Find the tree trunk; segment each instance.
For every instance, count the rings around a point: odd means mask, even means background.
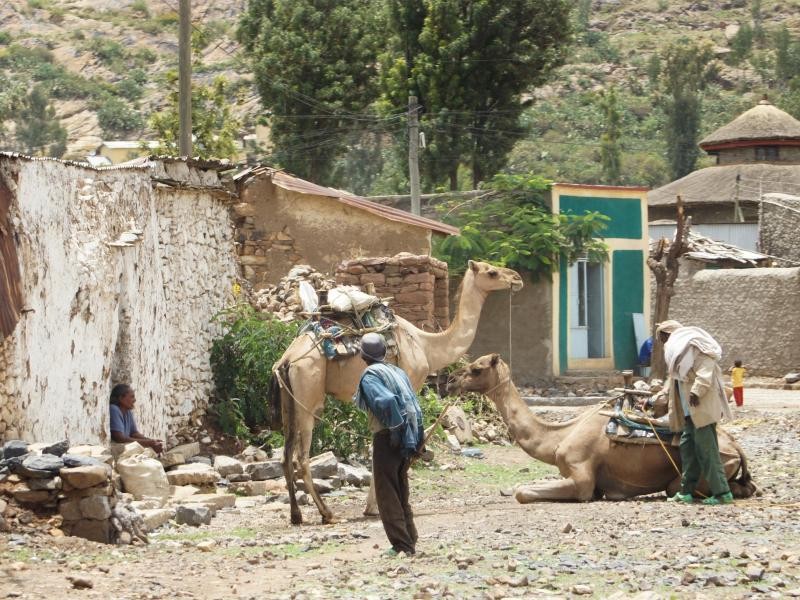
[[[670,242],[665,238],[660,239],[651,252],[647,262],[653,274],[656,281],[655,304],[652,325],[653,347],[651,361],[651,378],[665,379],[666,371],[662,344],[656,333],[656,328],[658,324],[668,319],[671,299],[674,294],[674,283],[677,278],[679,270],[679,258],[688,251],[688,236],[691,224],[691,219],[685,217],[681,196],[677,196],[676,209],[677,213],[676,222],[676,230],[674,239]]]
[[[451,168],[449,174],[449,182],[451,191],[458,191],[458,163],[456,162]]]

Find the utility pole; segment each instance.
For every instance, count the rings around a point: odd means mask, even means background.
[[[179,0],[180,19],[179,24],[179,155],[190,157],[192,152],[191,77],[191,13],[190,0]]]
[[[411,212],[416,215],[420,215],[420,190],[418,158],[419,142],[419,126],[417,96],[409,96],[408,120],[409,142],[409,170],[411,205]]]

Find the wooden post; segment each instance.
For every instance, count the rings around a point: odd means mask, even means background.
[[[420,190],[418,158],[419,142],[419,124],[417,98],[416,96],[409,96],[408,120],[409,142],[409,172],[411,203],[411,213],[419,216],[421,212],[420,201]]]
[[[191,96],[191,13],[190,0],[179,0],[179,7],[180,14],[179,19],[179,155],[188,157],[192,156],[192,143],[191,139],[192,133]]]
[[[665,238],[660,239],[648,257],[647,263],[656,280],[655,305],[652,325],[653,347],[651,362],[651,377],[663,379],[666,373],[662,344],[655,332],[657,324],[668,319],[671,299],[674,294],[674,283],[677,278],[679,270],[679,258],[688,251],[688,236],[691,224],[691,219],[685,216],[682,198],[677,196],[676,209],[677,213],[675,236],[671,243]]]

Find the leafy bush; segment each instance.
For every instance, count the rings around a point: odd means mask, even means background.
[[[89,48],[104,64],[111,64],[124,58],[125,54],[125,48],[118,42],[109,38],[96,37],[91,40],[89,44]]]
[[[131,11],[137,13],[142,16],[146,17],[150,17],[150,11],[146,0],[134,0],[131,5],[130,8]]]
[[[325,406],[320,420],[316,423],[312,436],[311,454],[316,455],[326,451],[332,451],[340,460],[355,456],[362,459],[366,457],[371,441],[371,435],[366,414],[349,402],[342,402],[329,396],[325,399]]]
[[[0,45],[6,45],[10,44],[13,38],[12,37],[9,33],[4,31],[0,31]]]
[[[102,103],[97,112],[98,121],[106,137],[111,137],[111,135],[118,133],[126,133],[140,129],[143,125],[143,120],[140,114],[135,107],[131,107],[128,102],[113,97],[107,99]]]
[[[213,407],[221,428],[230,435],[251,438],[270,421],[269,406],[267,400],[272,377],[272,367],[295,337],[298,329],[297,324],[280,322],[270,316],[259,313],[250,305],[238,304],[218,313],[213,319],[223,326],[223,335],[212,342],[211,363],[215,384],[215,402]]]

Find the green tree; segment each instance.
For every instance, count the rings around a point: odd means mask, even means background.
[[[604,115],[604,130],[601,136],[601,156],[604,182],[611,185],[620,183],[621,162],[620,131],[621,118],[615,89],[611,87],[601,98],[601,104]]]
[[[592,0],[578,0],[576,11],[576,18],[577,30],[582,33],[588,30],[592,7]]]
[[[762,48],[766,37],[764,32],[763,23],[762,3],[761,0],[751,0],[751,5],[750,9],[753,25],[752,29],[753,33],[753,38],[758,44]]]
[[[732,65],[738,65],[750,55],[752,48],[754,36],[753,28],[746,23],[741,25],[736,33],[731,40],[730,44],[731,50],[728,61]]]
[[[44,155],[56,157],[61,157],[66,150],[67,132],[60,124],[56,116],[55,109],[50,103],[45,89],[37,84],[23,99],[14,118],[15,126],[15,135],[18,143],[25,153],[32,155]]]
[[[800,75],[800,43],[793,39],[787,27],[783,25],[776,32],[774,37],[775,59],[775,77],[782,84],[787,84],[794,78]]]
[[[112,137],[117,134],[126,134],[140,129],[143,125],[143,120],[134,103],[114,97],[109,97],[100,103],[97,112],[98,122],[102,129],[104,135],[107,139]]]
[[[383,4],[365,0],[250,0],[239,24],[238,36],[250,58],[262,104],[269,114],[275,161],[298,175],[323,183],[329,183],[335,161],[346,149],[349,134],[360,131],[381,130],[390,123],[398,125],[397,118],[387,121],[363,115],[378,96],[377,77],[377,47],[385,33]]]
[[[194,83],[192,87],[192,154],[201,158],[234,158],[238,152],[236,141],[240,128],[240,122],[232,114],[227,80],[220,75],[208,86]],[[161,154],[177,155],[179,135],[179,105],[178,74],[173,70],[166,73],[166,83],[170,90],[166,108],[150,117],[150,125],[155,131],[160,144],[156,151]]]
[[[458,201],[441,207],[445,220],[460,227],[460,235],[447,237],[436,245],[434,254],[448,263],[452,272],[459,272],[470,259],[488,260],[509,267],[528,270],[535,276],[548,276],[557,268],[562,258],[570,263],[585,255],[593,262],[601,262],[607,259],[607,246],[599,238],[609,218],[595,212],[582,215],[566,214],[552,214],[544,199],[551,182],[539,176],[498,174],[486,185],[487,194],[469,203]]]
[[[554,69],[564,62],[570,38],[570,3],[563,0],[426,0],[415,4],[414,25],[419,25],[419,6],[425,11],[420,31],[400,31],[392,37],[393,56],[381,61],[387,67],[384,84],[389,91],[386,97],[396,106],[410,88],[416,92],[424,109],[422,126],[428,146],[420,159],[427,189],[448,182],[450,189],[457,189],[459,167],[465,163],[471,171],[473,186],[488,178],[503,166],[517,138],[526,134],[519,120],[524,107],[521,98],[523,93],[543,83]],[[406,47],[416,47],[413,66],[407,64]]]
[[[668,46],[663,53],[662,60],[661,85],[663,92],[661,99],[667,119],[665,127],[665,139],[672,178],[677,179],[693,171],[699,154],[697,141],[700,125],[701,99],[700,94],[713,74],[713,50],[710,44],[699,44],[682,37]]]

